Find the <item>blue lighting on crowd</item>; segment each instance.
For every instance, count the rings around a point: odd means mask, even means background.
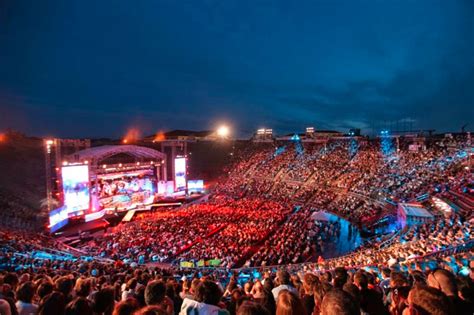
[[[351,136],[350,142],[349,145],[349,153],[350,159],[354,158],[355,157],[358,151],[359,147],[357,139]],[[352,134],[353,134],[353,132],[349,133]]]
[[[294,142],[295,145],[295,149],[298,155],[302,155],[304,153],[304,149],[301,143],[301,140],[298,134],[295,134],[289,139]]]
[[[386,157],[390,157],[395,151],[394,145],[393,144],[393,140],[388,130],[383,130],[380,132],[381,138],[381,144],[380,142],[382,154]]]
[[[284,146],[277,148],[273,156],[275,157],[283,153],[284,151],[285,153],[286,147]]]

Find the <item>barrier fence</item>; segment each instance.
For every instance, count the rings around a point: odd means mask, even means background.
[[[292,264],[281,265],[261,266],[251,267],[229,268],[209,266],[192,267],[192,268],[183,267],[180,269],[197,270],[213,270],[229,272],[246,272],[259,271],[257,272],[273,271],[284,268],[290,271],[299,271],[310,270],[314,272],[319,272],[334,271],[331,269],[319,268],[334,260],[349,257],[354,254],[343,256],[326,260],[322,263],[315,262]],[[431,257],[436,258],[434,257],[447,256],[457,254],[464,252],[470,251],[474,249],[474,240],[471,240],[461,245],[454,246],[420,256],[410,258],[405,261],[420,261]],[[371,264],[367,265],[364,265],[345,267],[347,269],[358,269],[366,267],[375,267],[381,264]]]

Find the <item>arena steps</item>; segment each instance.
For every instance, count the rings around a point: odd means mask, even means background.
[[[453,203],[460,208],[459,209],[459,210],[462,215],[468,218],[472,216],[473,214],[474,207],[474,203],[470,199],[463,195],[459,193],[452,191],[450,191],[448,195],[445,196],[449,201]]]
[[[467,205],[473,208],[474,208],[474,198],[471,197],[465,194],[460,193],[455,191],[450,191],[449,193],[462,202]]]

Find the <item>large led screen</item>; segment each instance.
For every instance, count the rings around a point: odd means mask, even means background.
[[[71,166],[62,167],[62,178],[64,198],[64,204],[69,214],[72,215],[76,212],[85,210],[89,208],[89,202],[90,198],[89,189],[89,174],[88,165],[77,165]]]
[[[186,160],[183,156],[179,158],[175,158],[175,187],[175,191],[182,191],[186,189]]]
[[[144,170],[144,171],[104,175],[98,176],[97,181],[93,184],[92,189],[93,194],[92,205],[93,211],[98,211],[104,209],[109,209],[126,210],[153,203],[156,190],[156,177],[152,170]]]

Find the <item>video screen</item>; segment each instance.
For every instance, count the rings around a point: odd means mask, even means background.
[[[89,172],[88,165],[77,165],[73,166],[68,166],[62,167],[62,181],[64,197],[64,205],[66,208],[69,216],[74,216],[78,212],[84,211],[89,208],[90,195],[89,188]]]
[[[60,207],[60,208],[50,211],[49,216],[49,227],[51,232],[53,233],[65,226],[68,222],[68,211],[66,207]]]
[[[183,156],[179,158],[175,158],[175,191],[181,191],[186,189],[186,160]]]
[[[188,191],[191,193],[202,193],[204,190],[204,181],[202,180],[189,180],[188,183]]]
[[[119,174],[99,176],[96,183],[94,183],[92,189],[94,198],[92,202],[93,206],[93,210],[98,211],[105,209],[129,210],[136,207],[153,203],[157,185],[156,181],[156,177],[152,169],[139,172]]]

